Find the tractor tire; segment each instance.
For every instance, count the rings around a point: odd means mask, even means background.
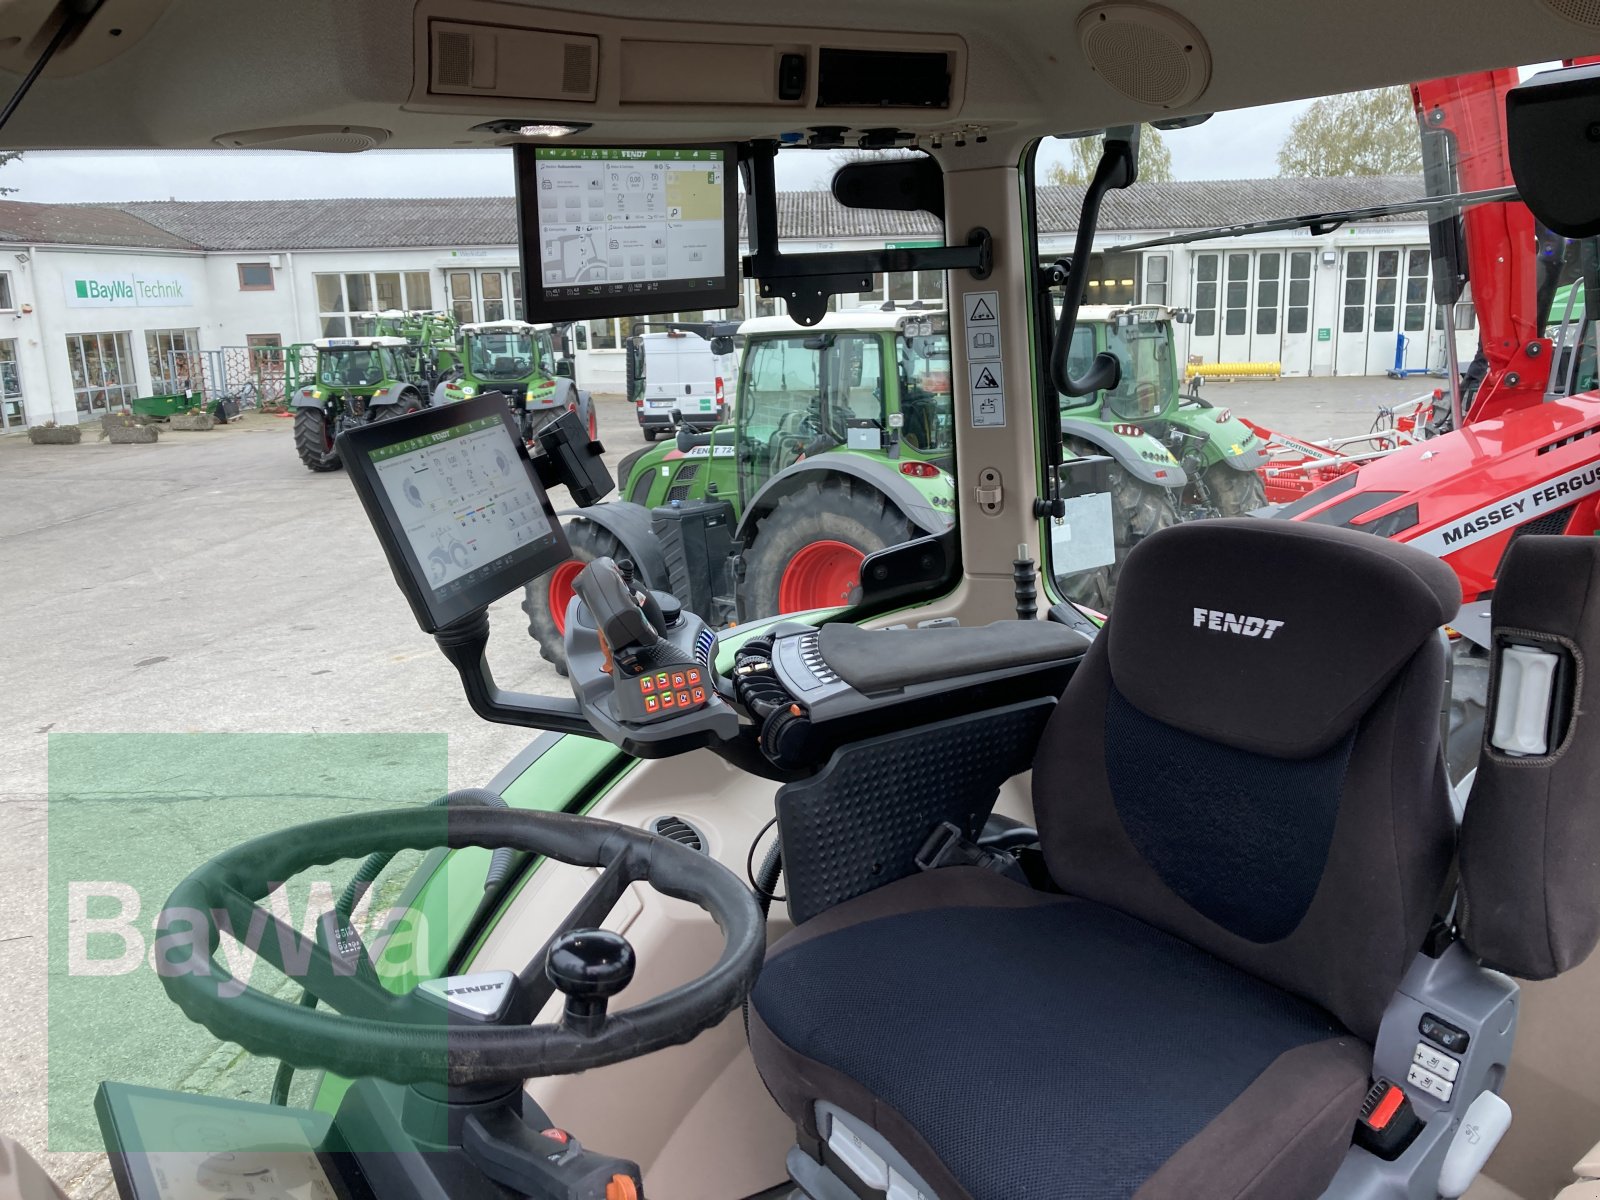
[[[412,414],[421,410],[424,406],[419,395],[411,391],[405,391],[396,404],[378,406],[373,410],[369,421],[376,422]]]
[[[1257,471],[1240,471],[1219,461],[1204,472],[1204,482],[1218,517],[1244,516],[1266,505],[1264,482]]]
[[[914,539],[919,534],[902,512],[874,487],[847,476],[808,482],[799,491],[781,499],[771,513],[759,521],[752,546],[744,553],[745,577],[738,594],[741,621],[818,608],[851,604],[858,594],[860,564],[868,554]]]
[[[562,677],[568,675],[563,638],[566,606],[573,593],[572,582],[584,565],[600,557],[622,558],[629,556],[622,543],[612,534],[593,522],[578,517],[565,526],[573,556],[525,585],[525,596],[521,606],[527,617],[529,635],[537,642],[541,657],[552,664]]]
[[[307,469],[318,473],[338,470],[343,464],[328,435],[326,416],[322,410],[307,407],[296,409],[293,433],[297,453]]]
[[[1113,508],[1115,560],[1110,566],[1105,587],[1106,612],[1113,603],[1118,579],[1128,556],[1139,541],[1162,529],[1177,525],[1181,520],[1174,501],[1172,490],[1143,483],[1131,477],[1114,464],[1109,471]]]
[[[643,438],[646,443],[653,444],[657,439],[657,431],[649,427],[643,427],[641,431]]]

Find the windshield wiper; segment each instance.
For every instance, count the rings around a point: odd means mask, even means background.
[[[1316,236],[1323,236],[1350,222],[1426,211],[1458,209],[1480,204],[1516,201],[1521,197],[1514,186],[1457,193],[1359,208],[1238,224],[1201,231],[1173,235],[1115,247],[1121,253],[1200,241],[1243,236],[1248,234],[1307,228]]]

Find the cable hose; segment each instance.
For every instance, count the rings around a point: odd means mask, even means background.
[[[756,895],[758,907],[764,924],[768,917],[771,903],[776,899],[787,899],[774,894],[782,872],[781,841],[775,837],[758,870],[751,881]],[[747,1040],[749,1031],[750,998],[747,994],[742,1004],[742,1014]],[[777,821],[775,816],[757,835],[757,840]]]
[[[379,852],[370,855],[361,863],[335,903],[334,912],[343,921],[347,921],[364,893],[394,858],[394,853]],[[425,807],[472,806],[507,808],[507,802],[497,793],[481,788],[467,788],[448,793],[429,802]],[[516,863],[519,852],[502,846],[493,851],[484,886],[485,893],[499,885]],[[270,1104],[286,1106],[295,1068],[286,1061],[280,1061],[273,1083]],[[319,1000],[310,990],[303,990],[299,1002],[300,1006],[315,1009]]]

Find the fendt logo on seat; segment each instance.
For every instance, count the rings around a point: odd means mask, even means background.
[[[1194,607],[1193,612],[1193,627],[1253,638],[1259,637],[1263,640],[1270,640],[1285,623],[1284,621],[1245,615],[1199,607]]]

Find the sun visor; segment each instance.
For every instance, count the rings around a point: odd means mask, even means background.
[[[1520,196],[1539,221],[1559,235],[1580,239],[1600,233],[1600,64],[1542,72],[1507,92],[1508,157]]]

